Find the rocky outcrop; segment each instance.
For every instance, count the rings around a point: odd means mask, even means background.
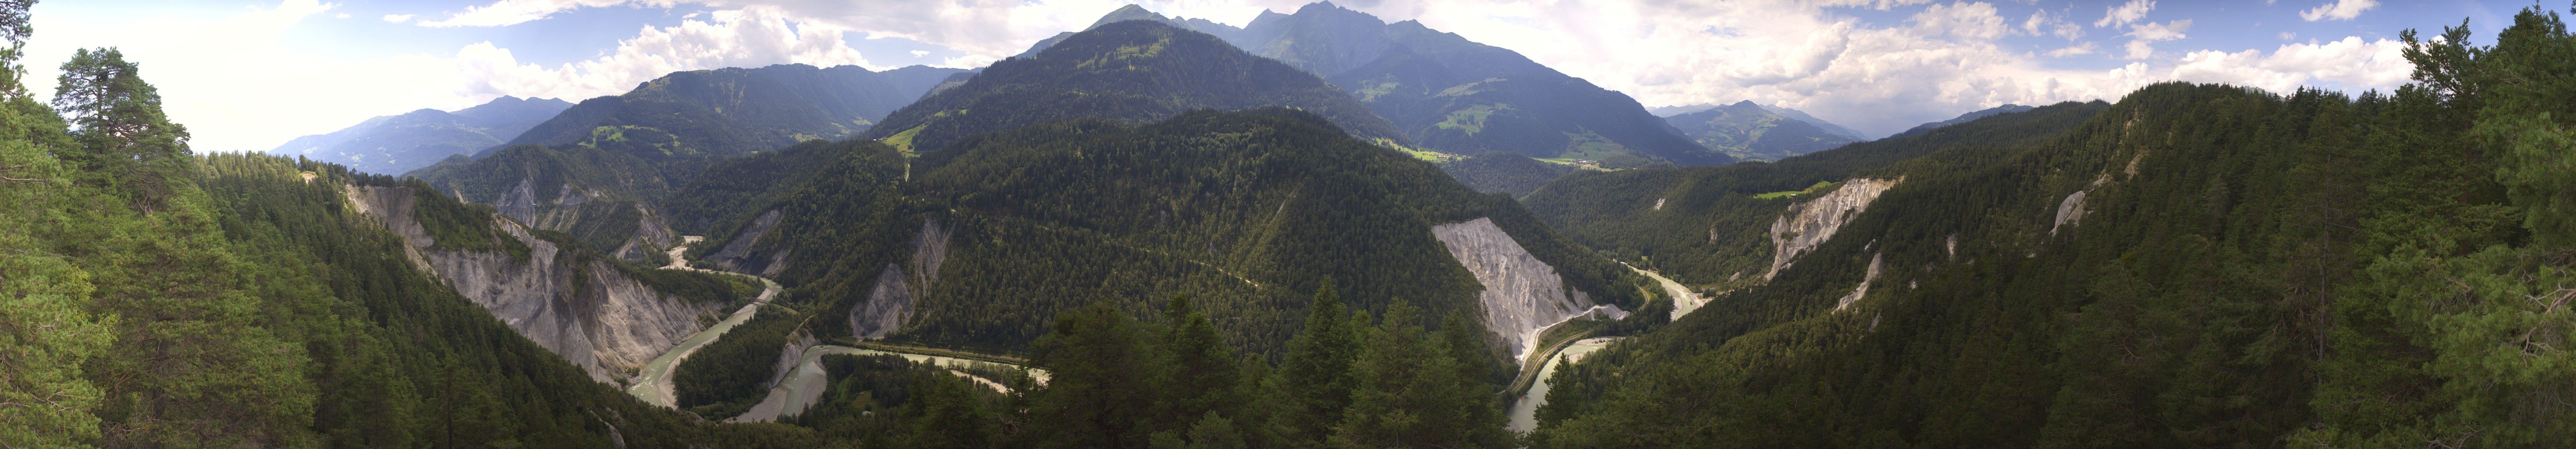
[[[1525,359],[1535,344],[1540,332],[1552,325],[1598,312],[1622,318],[1626,314],[1613,306],[1596,307],[1586,293],[1566,286],[1554,267],[1537,259],[1487,217],[1470,221],[1432,226],[1432,234],[1447,247],[1455,260],[1475,277],[1484,288],[1479,294],[1485,325],[1517,359]]]
[[[1874,254],[1870,264],[1866,269],[1864,279],[1851,293],[1839,299],[1835,310],[1840,311],[1848,308],[1866,295],[1871,285],[1882,274],[1883,253]]]
[[[783,248],[771,250],[764,257],[755,250],[755,244],[772,230],[783,217],[779,210],[770,210],[755,218],[753,222],[717,252],[706,258],[726,271],[756,274],[765,277],[773,277],[784,270],[788,250]]]
[[[854,336],[863,339],[882,338],[900,328],[908,319],[918,299],[927,295],[948,255],[950,230],[944,227],[936,220],[927,220],[914,239],[914,252],[907,261],[911,269],[908,275],[902,264],[889,264],[880,272],[874,287],[863,302],[852,307],[848,320]]]
[[[496,198],[491,203],[500,214],[523,223],[536,223],[540,205],[534,192],[531,180],[523,179],[522,181]]]
[[[517,332],[585,370],[595,381],[610,382],[624,377],[665,350],[702,329],[697,318],[718,306],[663,294],[619,271],[603,259],[581,260],[553,243],[533,237],[515,222],[495,217],[494,225],[530,250],[525,258],[501,251],[459,251],[439,248],[410,213],[412,193],[405,187],[350,187],[348,196],[359,210],[379,220],[386,228],[404,236],[417,265],[488,311]]]
[[[2050,232],[2051,237],[2055,235],[2063,228],[2070,224],[2074,224],[2081,218],[2083,205],[2089,191],[2077,191],[2066,196],[2058,205]]]
[[[1796,257],[1826,242],[1843,226],[1861,214],[1879,196],[1902,181],[1901,177],[1893,180],[1854,178],[1846,181],[1835,190],[1813,200],[1790,205],[1771,227],[1770,237],[1774,245],[1774,260],[1764,278],[1771,279],[1794,262]]]
[[[818,347],[822,343],[805,329],[800,328],[792,335],[788,342],[784,344],[780,357],[774,362],[772,368],[773,376],[761,385],[765,388],[773,388],[778,386],[795,370],[797,366],[804,358],[805,353],[809,348]]]

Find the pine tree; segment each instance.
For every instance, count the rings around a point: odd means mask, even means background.
[[[1204,313],[1194,311],[1187,295],[1175,295],[1166,310],[1168,327],[1162,338],[1163,360],[1158,367],[1161,371],[1161,428],[1181,430],[1208,413],[1233,414],[1240,401],[1238,394],[1239,369],[1234,351],[1225,342]]]
[[[1350,371],[1356,385],[1351,394],[1351,403],[1329,441],[1332,447],[1359,448],[1401,447],[1405,448],[1502,447],[1511,443],[1489,387],[1468,377],[1444,342],[1438,342],[1417,325],[1414,308],[1403,302],[1394,302],[1375,328],[1365,332],[1364,343]]]
[[[1357,327],[1365,324],[1354,324],[1331,283],[1327,281],[1315,295],[1304,328],[1291,340],[1281,368],[1285,393],[1294,397],[1281,413],[1290,440],[1320,441],[1341,418],[1341,410],[1349,405],[1351,382],[1349,370],[1357,351]]]
[[[1033,345],[1032,363],[1050,372],[1051,377],[1045,389],[1031,400],[1031,444],[1041,447],[1096,448],[1145,448],[1156,393],[1146,339],[1136,323],[1107,300],[1058,315],[1053,330]]]
[[[190,163],[186,127],[170,122],[161,109],[161,98],[154,87],[139,77],[139,64],[126,61],[120,51],[114,48],[80,49],[63,66],[53,106],[69,117],[81,149],[65,158],[98,175],[103,184],[122,187],[133,199],[132,207],[146,211],[165,209],[177,181],[170,178],[183,177]]]

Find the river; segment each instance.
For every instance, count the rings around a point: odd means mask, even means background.
[[[1507,428],[1516,432],[1528,432],[1536,428],[1535,411],[1546,402],[1546,396],[1551,389],[1548,380],[1561,364],[1579,362],[1583,357],[1606,346],[1619,337],[1604,337],[1581,340],[1567,346],[1560,350],[1538,371],[1529,388],[1523,395],[1515,399],[1507,413],[1509,420]],[[1670,319],[1675,320],[1697,310],[1708,302],[1708,298],[1694,293],[1690,289],[1655,272],[1628,266],[1632,270],[1655,280],[1675,302]]]

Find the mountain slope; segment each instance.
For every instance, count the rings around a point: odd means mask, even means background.
[[[1355,136],[1403,145],[1404,137],[1350,96],[1320,79],[1278,62],[1247,54],[1212,36],[1145,19],[1112,23],[1078,33],[1028,58],[1014,58],[997,63],[959,86],[943,89],[888,116],[883,124],[863,135],[907,149],[934,150],[974,134],[1005,130],[1052,120],[1087,118],[1150,121],[1197,109],[1225,110],[1285,106],[1314,111]]]
[[[1762,105],[1763,108],[1777,114],[1815,126],[1832,134],[1849,138],[1855,141],[1861,141],[1874,140],[1863,133],[1859,131],[1823,120],[1796,109],[1769,105]]]
[[[876,73],[854,66],[823,68],[794,64],[749,69],[739,68],[678,72],[642,84],[624,95],[588,99],[507,142],[475,156],[479,158],[503,147],[529,144],[551,146],[584,142],[621,129],[645,129],[674,136],[671,143],[656,150],[667,156],[728,155],[779,148],[810,138],[841,138],[867,129],[890,112],[913,101],[951,75],[965,70],[913,66]]]
[[[1354,303],[1373,311],[1398,301],[1418,305],[1432,318],[1458,312],[1482,322],[1496,353],[1528,348],[1528,331],[1601,304],[1632,310],[1646,305],[1641,278],[1554,235],[1507,198],[1479,195],[1437,173],[1431,165],[1347,136],[1316,114],[1275,109],[1250,112],[1193,112],[1144,126],[1096,120],[1049,123],[970,138],[926,155],[905,181],[901,155],[882,145],[858,143],[825,173],[694,257],[751,263],[745,269],[774,270],[794,297],[827,303],[815,325],[820,335],[875,337],[946,347],[1017,351],[1041,333],[1047,318],[1098,299],[1113,299],[1129,310],[1142,310],[1176,293],[1197,297],[1229,338],[1264,352],[1281,349],[1314,291],[1329,282]],[[1456,246],[1435,235],[1447,231],[1510,244],[1508,248]],[[1460,257],[1525,256],[1521,265],[1493,268]]]
[[[1997,107],[1965,113],[1955,118],[1947,120],[1922,124],[1890,136],[1892,138],[1922,134],[1940,128],[1996,115],[2029,111],[2034,107],[2010,104],[2006,104]]]
[[[2508,367],[2572,360],[2563,349],[2532,350],[2527,341],[2567,341],[2564,310],[2528,298],[2565,296],[2561,283],[2576,276],[2556,244],[2514,237],[2552,233],[2516,218],[2546,206],[2502,194],[2516,187],[2490,174],[2517,171],[2512,145],[2460,141],[2473,132],[2471,115],[2548,114],[2568,108],[2563,102],[2528,102],[2550,94],[2466,91],[2446,100],[2419,86],[2354,99],[2311,89],[2284,96],[2231,86],[2167,83],[2144,88],[2071,130],[2032,143],[1951,146],[1902,164],[1862,171],[1833,193],[1800,205],[1821,208],[1868,179],[1876,186],[1838,227],[1772,227],[1772,241],[1811,241],[1767,282],[1741,286],[1710,304],[1733,313],[1694,314],[1660,331],[1612,346],[1561,372],[1534,447],[1630,447],[1647,443],[1702,447],[2131,447],[2456,445],[2535,448],[2554,444],[2576,421],[2549,411],[2569,393]],[[1933,136],[2047,112],[2048,108],[1941,128]],[[2515,70],[2453,61],[2426,71],[2452,70]],[[2545,54],[2564,53],[2565,31],[2557,31]],[[2473,113],[2476,104],[2522,104]]]
[[[1719,165],[1734,159],[1694,144],[1625,95],[1561,73],[1506,49],[1472,42],[1454,34],[1437,32],[1412,21],[1387,24],[1373,16],[1323,2],[1303,6],[1293,15],[1265,14],[1247,25],[1236,44],[1258,54],[1280,60],[1318,74],[1349,91],[1425,147],[1462,155],[1507,150],[1539,158],[1598,159],[1611,166],[1636,166],[1658,161],[1687,165]]]
[[[272,154],[298,155],[371,173],[398,174],[432,164],[451,155],[467,154],[506,141],[574,105],[557,99],[525,99],[505,96],[481,105],[452,112],[423,109],[399,115],[373,118],[354,126],[330,133],[299,137],[268,152]]]
[[[2108,105],[2066,103],[1959,125],[1947,132],[1863,142],[1765,164],[1576,173],[1556,180],[1523,200],[1534,213],[1577,242],[1626,258],[1685,284],[1713,290],[1760,280],[1774,262],[1774,245],[1767,234],[1775,220],[1794,204],[1814,199],[1871,170],[1922,157],[1948,147],[2027,145],[2062,134],[2098,114]]]
[[[1666,121],[1703,146],[1719,150],[1739,159],[1767,161],[1829,149],[1857,141],[1851,138],[1831,133],[1814,125],[1774,113],[1769,109],[1744,100],[1736,104],[1667,117]]]

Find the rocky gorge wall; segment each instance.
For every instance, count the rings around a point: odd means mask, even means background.
[[[847,321],[855,337],[863,339],[882,338],[901,327],[910,317],[918,298],[926,296],[948,254],[950,230],[941,226],[937,220],[926,220],[914,241],[914,252],[905,264],[888,264],[879,274],[875,285],[864,302],[852,307]],[[908,275],[905,267],[908,263],[910,267]]]
[[[517,332],[587,371],[595,381],[610,382],[625,378],[654,357],[703,328],[698,317],[716,310],[722,304],[704,304],[660,293],[600,259],[580,260],[555,244],[535,237],[515,222],[495,215],[492,220],[505,233],[530,250],[525,258],[503,251],[463,251],[441,248],[412,215],[414,193],[405,187],[352,186],[346,190],[349,202],[406,240],[408,256],[421,268],[487,310]]]
[[[1471,273],[1484,288],[1478,295],[1486,326],[1518,360],[1526,357],[1544,328],[1601,310],[1615,320],[1626,314],[1614,306],[1594,304],[1587,293],[1568,287],[1554,267],[1539,260],[1487,217],[1470,221],[1432,226],[1432,234],[1447,247],[1454,259]]]
[[[1902,177],[1893,180],[1883,179],[1855,178],[1846,181],[1835,190],[1813,200],[1790,205],[1771,227],[1770,238],[1774,245],[1774,260],[1764,276],[1766,280],[1774,278],[1781,270],[1793,264],[1796,257],[1827,241],[1843,226],[1866,211],[1867,207],[1882,194],[1902,181]]]

